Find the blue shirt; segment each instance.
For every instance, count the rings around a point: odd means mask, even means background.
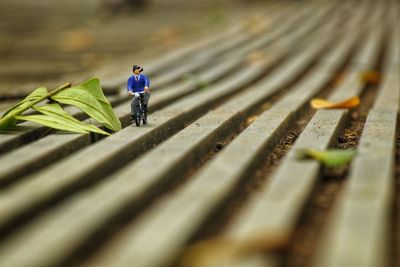
[[[144,91],[144,87],[148,87],[150,86],[150,82],[147,76],[141,74],[138,76],[139,80],[137,82],[135,75],[133,75],[128,79],[127,86],[127,90],[136,93],[134,92],[140,93]]]

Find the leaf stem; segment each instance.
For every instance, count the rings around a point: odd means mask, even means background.
[[[30,108],[44,100],[54,95],[67,88],[69,88],[73,85],[69,82],[57,88],[43,96],[31,102],[27,102],[30,104],[25,106],[21,109],[18,109],[16,113],[18,114],[13,114],[13,117],[22,113],[26,110]]]
[[[38,103],[54,95],[67,88],[69,88],[73,85],[69,82],[57,88],[52,91],[51,91],[47,94],[32,102],[31,101],[31,105],[27,108],[29,108]]]
[[[17,116],[21,114],[28,109],[32,107],[38,103],[50,97],[67,88],[69,88],[73,85],[70,83],[65,83],[65,84],[57,88],[43,96],[31,102],[27,102],[22,104],[18,107],[11,111],[6,115],[4,117],[0,118],[0,130],[3,130],[11,126],[15,126],[16,122],[15,116]]]

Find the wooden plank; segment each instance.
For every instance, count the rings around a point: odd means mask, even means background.
[[[183,62],[188,60],[188,57],[195,55],[197,53],[210,48],[210,47],[217,46],[222,43],[229,43],[230,39],[242,33],[246,34],[245,29],[246,31],[245,23],[239,23],[238,25],[232,28],[201,41],[188,46],[178,48],[168,53],[164,56],[155,60],[149,62],[145,62],[144,66],[146,66],[146,72],[150,75],[156,75],[163,71],[166,67],[179,62]],[[116,74],[114,68],[105,67],[108,69],[102,70],[106,73],[113,73],[111,78],[105,79],[103,87],[117,87],[126,82],[126,75]],[[274,26],[285,16],[288,11],[284,8],[279,10],[276,6],[271,6],[271,13],[268,12],[268,17]],[[120,69],[118,72],[123,73]]]
[[[230,183],[228,178],[218,181],[217,177],[227,177],[214,169],[195,177],[195,181],[183,190],[175,191],[173,195],[163,199],[153,208],[136,224],[123,231],[117,240],[98,255],[95,260],[91,260],[89,266],[108,266],[111,262],[116,266],[121,266],[135,258],[136,266],[157,266],[162,262],[169,262],[201,222],[204,215],[204,210],[216,206],[211,202],[215,201],[217,190],[221,190],[219,183]],[[218,155],[210,164],[219,161],[218,168],[237,174],[242,172],[239,167],[233,166],[234,164],[242,166],[242,161],[248,162],[243,153],[243,143],[239,145],[235,151],[230,150],[231,144],[226,148],[230,152],[221,152],[231,160],[221,162]],[[271,124],[271,118],[275,115],[275,121],[285,124],[287,119],[284,114],[283,107],[286,106],[286,116],[300,108],[302,103],[307,102],[306,98],[298,103],[291,101],[283,101],[278,103],[280,112],[272,112],[268,118],[268,123]],[[306,91],[315,90],[324,83],[322,78],[317,82],[318,78],[312,72],[309,76],[312,82],[304,82],[302,87],[295,90],[295,97],[302,96]],[[246,145],[251,145],[251,140],[264,138],[266,118],[250,131],[247,128],[243,134],[247,134]],[[132,174],[135,168],[130,168],[118,174],[118,178],[125,176],[127,180]],[[87,199],[88,195],[80,195],[81,201],[76,199],[71,205],[79,206],[83,199]],[[143,173],[137,177],[144,177],[138,181],[145,184],[149,178]],[[249,151],[266,149],[254,144]],[[259,88],[270,88],[271,84],[259,84]],[[142,162],[136,162],[138,168],[146,165]],[[132,190],[139,188],[139,186],[132,186]],[[293,99],[291,95],[284,98]],[[132,197],[132,191],[128,196]],[[252,158],[257,156],[251,154]],[[237,137],[242,138],[242,134]],[[156,237],[157,242],[153,242]],[[240,161],[236,160],[239,156]],[[287,106],[288,102],[292,103]]]
[[[41,139],[36,143],[24,146],[1,157],[0,160],[5,163],[6,167],[0,170],[0,185],[9,183],[26,173],[26,170],[36,170],[66,155],[65,151],[76,151],[82,147],[90,144],[90,139],[81,135],[61,136],[63,135],[51,135]],[[198,89],[199,85],[192,81],[188,83],[182,83],[174,88],[169,89],[166,93],[160,95],[155,91],[151,101],[150,110],[156,110],[177,99]],[[233,59],[227,60],[218,64],[211,69],[205,71],[203,75],[195,78],[209,82],[219,76],[223,75],[226,71],[234,68],[243,62],[243,58],[247,54],[242,52]],[[293,40],[299,39],[308,32],[301,29],[307,29],[317,24],[316,21],[321,18],[316,16],[311,22],[306,23],[297,33],[290,36],[290,38],[285,38],[276,42],[282,50],[285,44],[287,51]],[[119,106],[114,110],[121,121],[124,127],[128,125],[130,118],[130,100]],[[274,56],[269,58],[270,62],[272,63],[283,57],[285,53],[281,51],[280,54],[274,54]],[[42,155],[47,160],[41,160]],[[79,142],[83,139],[88,142]],[[22,159],[19,155],[25,155]],[[264,43],[266,39],[263,37]],[[247,49],[245,52],[249,52]],[[18,158],[18,161],[14,160]]]
[[[270,31],[265,34],[262,34],[251,40],[248,40],[245,45],[234,49],[223,51],[213,51],[217,49],[215,48],[203,51],[205,52],[195,54],[189,59],[187,61],[186,65],[178,67],[179,68],[169,72],[156,79],[152,84],[151,88],[157,88],[153,91],[157,93],[161,89],[175,88],[181,85],[169,85],[167,84],[174,80],[184,79],[184,74],[188,74],[192,71],[201,66],[210,66],[207,70],[211,73],[216,64],[222,64],[226,63],[221,60],[230,62],[233,60],[242,61],[242,57],[246,56],[251,52],[257,49],[263,49],[267,46],[272,45],[276,42],[282,41],[285,38],[280,38],[300,20],[307,14],[308,10],[302,10],[291,20],[287,20],[283,23],[280,23],[279,27]],[[119,85],[121,88],[122,98],[126,100],[130,99],[125,96],[125,85]],[[201,78],[203,72],[196,73],[194,76]],[[126,83],[126,76],[124,81],[120,83]],[[316,25],[307,25],[307,26],[311,27]],[[222,57],[218,55],[222,53]],[[202,65],[198,63],[202,61]],[[228,75],[228,72],[224,73]],[[213,76],[215,75],[209,74],[209,75]]]
[[[330,144],[343,124],[345,116],[345,112],[340,110],[328,111],[318,111],[299,138],[275,174],[270,178],[270,182],[266,184],[256,196],[252,198],[250,202],[239,218],[236,219],[228,230],[224,235],[225,238],[234,240],[240,242],[246,242],[246,240],[257,240],[270,237],[279,240],[284,240],[290,235],[297,221],[298,217],[308,198],[311,192],[319,172],[319,165],[315,162],[302,162],[297,160],[296,153],[296,149],[307,148],[326,149]],[[362,85],[355,86],[359,83],[359,75],[351,75],[347,78],[350,82],[345,82],[330,99],[339,99],[358,94],[361,92]],[[377,53],[372,50],[373,45],[367,43],[363,50],[359,51],[361,55],[366,55],[370,58],[356,57],[357,66],[361,60],[369,64],[363,67],[368,69],[376,60]],[[375,41],[379,43],[379,33]],[[352,64],[350,68],[354,69],[356,65]],[[264,266],[278,266],[275,264],[271,265],[261,265]],[[264,219],[267,213],[268,219]],[[375,45],[376,49],[379,45]]]
[[[303,19],[307,14],[307,9],[304,9],[295,16],[281,23],[276,27],[256,36],[248,32],[244,31],[235,34],[235,39],[218,42],[212,46],[212,49],[203,48],[192,55],[181,60],[183,61],[182,65],[177,65],[173,72],[169,72],[164,70],[171,68],[171,63],[165,65],[163,71],[161,68],[162,64],[157,60],[154,64],[150,64],[150,71],[152,71],[151,66],[157,66],[161,75],[154,80],[151,87],[156,90],[160,87],[168,84],[181,78],[185,74],[195,71],[201,67],[208,66],[212,66],[214,62],[222,57],[225,58],[241,56],[257,48],[261,48],[281,37],[297,23]],[[113,79],[114,87],[122,87],[125,92],[126,74],[124,78]],[[287,11],[283,12],[281,11],[272,17],[275,23],[285,15]],[[110,82],[105,81],[105,85],[106,87],[110,86]]]
[[[5,153],[20,146],[33,141],[41,138],[49,134],[55,132],[51,129],[31,122],[24,122],[19,124],[13,129],[5,131],[0,134],[0,155]],[[81,110],[72,106],[69,106],[64,109],[74,117],[81,120],[87,117]],[[119,101],[118,97],[114,96],[108,98],[111,104]]]
[[[228,58],[233,57],[238,55],[242,56],[247,55],[252,52],[261,49],[266,46],[277,40],[282,36],[289,35],[287,34],[298,36],[303,36],[304,39],[308,39],[306,33],[310,34],[314,30],[320,26],[316,22],[321,20],[324,17],[329,19],[329,15],[334,15],[329,12],[332,12],[332,6],[330,5],[325,6],[322,8],[317,10],[311,5],[304,8],[300,9],[297,17],[293,19],[288,18],[281,22],[285,25],[280,27],[277,31],[271,31],[266,34],[262,37],[253,41],[233,52],[228,52],[223,58]],[[311,12],[313,15],[312,19],[307,19]],[[294,36],[290,39],[280,38],[286,40],[290,40],[295,39]],[[301,22],[301,28],[296,26]],[[283,43],[284,48],[288,43]]]
[[[386,56],[384,64],[384,70],[381,75],[383,78],[381,89],[381,91],[377,97],[374,105],[374,109],[385,110],[391,110],[396,111],[398,108],[398,104],[400,100],[399,92],[392,88],[396,88],[398,86],[400,69],[400,32],[396,26],[393,20],[391,25],[392,31],[389,31],[389,43],[386,49],[387,56]]]
[[[267,36],[270,38],[262,38],[263,41],[267,46],[261,49],[259,46],[259,40],[255,40],[256,45],[255,47],[251,42],[249,47],[260,49],[255,51],[261,53],[272,54],[260,59],[269,61],[272,66],[279,62],[285,57],[293,53],[290,49],[297,38],[299,50],[306,42],[304,36],[311,29],[315,26],[315,21],[318,21],[319,16],[316,16],[311,21],[314,23],[306,22],[300,28],[298,32],[293,33],[287,38],[281,38],[272,43],[270,41],[274,40],[275,37]],[[152,105],[151,109],[157,109],[173,99],[179,97],[184,96],[198,89],[199,84],[190,83],[190,87],[188,84],[179,84],[175,86],[170,86],[154,95],[155,98],[152,98]],[[246,46],[244,49],[240,49],[237,54],[232,53],[229,57],[222,59],[221,66],[224,70],[227,66],[229,71],[232,68],[227,65],[233,64],[232,65],[246,64],[250,61],[245,60],[250,52]],[[128,120],[130,107],[130,101],[128,101],[116,108],[116,114],[121,114],[120,118],[124,121]],[[196,79],[200,81],[207,81],[208,78],[215,77],[218,72],[218,65],[215,65],[216,69],[209,69],[209,71],[196,75]],[[302,64],[301,58],[297,64],[290,64],[291,68],[296,69]],[[228,72],[221,71],[221,77]],[[155,100],[157,104],[153,104]],[[274,50],[274,53],[269,52]]]
[[[36,140],[37,138],[45,135],[49,130],[48,128],[39,126],[33,123],[26,122],[18,125],[26,129],[32,128],[32,132],[28,131],[11,132],[2,134],[0,136],[0,154],[4,153],[25,143],[28,141]],[[128,98],[124,92],[118,97],[113,97],[111,102],[112,103],[118,104],[124,101],[129,101],[129,96]],[[177,73],[173,67],[172,70],[168,71],[164,76],[164,82],[169,80],[165,80],[167,76],[176,77],[171,79],[174,79],[179,76],[181,69]],[[85,113],[75,111],[73,114],[76,117],[81,117]],[[158,86],[164,86],[163,81],[161,80],[155,84]],[[226,46],[217,46],[216,49],[219,49]],[[213,51],[213,49],[208,49],[209,51]],[[102,83],[103,88],[105,83]],[[204,61],[203,64],[207,64]],[[189,63],[185,64],[190,64],[189,60]],[[213,53],[210,54],[213,55]]]
[[[35,140],[48,134],[49,128],[44,127],[30,122],[25,122],[18,125],[18,131],[9,131],[5,132],[0,135],[0,154],[2,154],[20,146],[33,140]],[[234,64],[238,64],[238,61],[233,62],[231,60],[221,64],[222,66],[219,64],[203,72],[199,73],[199,78],[209,82],[211,82],[226,74],[228,71],[233,69]],[[114,106],[126,102],[124,107],[127,111],[131,109],[128,103],[129,97],[124,93],[124,95],[108,97],[110,103]],[[188,87],[194,91],[198,86],[192,81],[184,81],[176,85],[176,88],[185,89],[189,92]],[[67,110],[70,114],[79,119],[86,118],[83,112],[73,107],[67,107]],[[151,102],[153,109],[157,109],[160,105],[154,103],[153,98]],[[166,101],[164,101],[164,106]],[[209,73],[213,72],[213,74]]]
[[[381,89],[382,91],[377,97],[374,108],[378,110],[388,110],[397,111],[398,107],[397,107],[399,102],[400,102],[399,92],[391,88],[396,88],[397,84],[398,86],[399,78],[399,73],[400,69],[399,67],[397,71],[390,71],[392,70],[386,71],[383,75],[383,80],[382,82],[383,84]]]
[[[308,56],[312,58],[315,57],[318,51],[316,51],[318,46],[321,46],[326,45],[327,42],[331,40],[328,39],[321,43],[315,43],[315,45],[313,46],[308,47],[309,50],[314,52],[312,52],[308,53]],[[287,77],[286,78],[286,73],[282,73],[282,78],[284,81]],[[237,107],[237,103],[235,103],[235,105],[229,108],[232,110],[235,110],[234,107]],[[197,98],[192,100],[201,101],[197,95]],[[305,61],[307,58],[303,56],[300,56],[304,59],[302,60]],[[238,80],[242,80],[244,78],[242,77],[238,77]],[[31,266],[35,266],[31,264],[36,264],[32,262],[30,262]],[[56,180],[60,180],[60,176],[58,174],[58,179]],[[35,187],[32,186],[28,186],[32,189],[31,190]],[[16,192],[15,191],[11,194],[14,195],[15,195]],[[99,157],[98,153],[95,153],[97,157]],[[263,92],[258,90],[260,94]],[[303,63],[303,67],[305,67],[304,64],[304,62]],[[299,73],[299,70],[297,70],[297,73]],[[246,73],[246,76],[248,76],[248,73]],[[236,84],[239,81],[235,81]],[[104,149],[105,147],[106,146],[101,147]],[[127,188],[125,185],[123,188]],[[43,225],[41,223],[37,225]],[[233,85],[231,84],[229,87],[230,87]],[[193,128],[191,129],[195,129],[197,128]],[[63,221],[65,220],[61,220],[59,221]],[[324,81],[324,79],[321,80]],[[305,89],[306,88],[302,89],[305,90]],[[51,180],[54,181],[54,179]],[[111,178],[110,182],[112,180]],[[44,184],[43,183],[39,183],[42,184]],[[3,200],[2,203],[4,203]],[[110,205],[113,206],[113,205],[114,204]],[[43,264],[43,262],[40,263]],[[289,61],[288,64],[289,66]],[[76,156],[75,159],[76,161]],[[54,256],[56,255],[55,253]],[[309,58],[308,60],[310,60]],[[232,90],[231,88],[230,90]],[[238,101],[237,99],[236,101]],[[110,152],[109,150],[108,152]],[[61,173],[63,173],[62,171]],[[43,182],[43,180],[41,181]],[[121,196],[123,196],[122,194]],[[69,236],[71,236],[70,234]],[[8,245],[7,247],[9,247]],[[7,252],[6,254],[8,254]],[[31,255],[33,255],[32,253]],[[37,260],[39,260],[38,258]],[[49,260],[51,260],[50,258]],[[300,72],[301,74],[301,71]],[[308,90],[308,87],[307,88]],[[241,99],[240,100],[241,102]],[[50,180],[50,177],[49,178]],[[3,260],[3,257],[2,258]]]
[[[273,108],[267,112],[268,116],[260,117],[240,135],[229,146],[202,170],[200,174],[195,176],[185,188],[174,192],[174,195],[165,197],[133,225],[120,233],[119,237],[101,252],[85,266],[106,266],[112,263],[116,266],[122,266],[134,258],[140,258],[139,266],[157,266],[162,262],[169,262],[177,255],[189,238],[201,224],[211,210],[216,207],[231,190],[245,169],[246,164],[251,165],[263,150],[267,150],[264,144],[255,141],[268,137],[269,141],[279,137],[280,133],[278,125],[287,124],[292,111],[296,112],[304,100],[297,107],[293,106],[295,102],[291,101],[291,105],[287,106],[288,101],[278,102],[279,108]],[[304,87],[295,89],[291,96],[303,96],[305,91],[316,90],[318,83],[311,86],[312,82],[304,83]],[[255,152],[248,156],[243,153],[244,144],[248,151]],[[236,266],[243,266],[241,262]],[[285,103],[286,109],[282,109]],[[156,238],[157,242],[153,242]]]
[[[152,83],[152,88],[156,88],[169,83],[182,77],[182,75],[192,72],[203,66],[210,66],[222,54],[225,58],[242,56],[254,50],[264,47],[283,36],[288,31],[289,31],[300,21],[304,20],[304,17],[311,11],[308,9],[303,9],[295,16],[286,20],[279,24],[279,27],[270,30],[263,34],[259,34],[259,38],[254,38],[254,34],[246,32],[235,35],[236,39],[218,43],[212,47],[214,49],[205,49],[193,55],[186,60],[185,64],[176,68],[173,73],[167,73],[156,78]],[[123,82],[126,83],[126,76]],[[166,66],[168,69],[170,66]]]
[[[92,143],[89,135],[83,134],[51,134],[36,141],[11,151],[4,155],[0,156],[0,161],[5,165],[0,171],[0,186],[8,184],[24,175],[28,175],[42,167],[86,146]],[[155,92],[150,103],[150,114],[155,110],[157,110],[178,99],[198,89],[198,85],[193,81],[183,82],[183,83],[163,94]],[[240,63],[240,60],[230,60],[218,65],[210,71],[206,71],[199,77],[206,82],[211,82],[226,71],[235,67]],[[125,103],[114,109],[117,116],[121,121],[124,128],[130,124],[130,103]]]
[[[93,145],[76,153],[73,157],[69,157],[45,170],[27,178],[0,196],[0,203],[0,226],[10,218],[4,212],[18,214],[20,207],[23,211],[23,206],[35,204],[33,199],[37,198],[41,202],[51,196],[56,196],[58,191],[70,186],[79,186],[86,181],[100,177],[115,169],[149,149],[154,145],[166,139],[206,112],[214,105],[223,99],[242,90],[255,79],[263,75],[265,69],[268,65],[268,62],[250,64],[246,69],[229,79],[217,83],[206,90],[201,91],[182,99],[151,116],[147,127],[128,127],[109,137],[104,139]],[[20,206],[9,209],[9,204]],[[34,192],[33,188],[40,189],[40,193]],[[30,193],[19,195],[27,189]],[[72,170],[71,166],[79,166]],[[25,204],[20,197],[26,200]],[[85,161],[84,165],[78,164]],[[41,187],[45,183],[46,187]],[[55,175],[58,179],[54,179]]]
[[[377,110],[370,111],[359,145],[357,156],[353,163],[346,187],[340,196],[332,213],[327,232],[319,252],[316,257],[314,266],[322,266],[326,267],[335,266],[377,266],[389,266],[387,254],[390,234],[389,224],[392,210],[394,180],[393,169],[396,132],[397,112]]]
[[[313,189],[315,182],[319,175],[319,164],[314,161],[301,161],[297,160],[296,150],[304,148],[313,148],[321,150],[327,149],[336,138],[345,121],[347,112],[343,110],[321,110],[316,113],[296,142],[287,156],[283,161],[276,172],[263,187],[258,194],[251,199],[247,207],[242,212],[241,216],[234,221],[227,231],[226,238],[242,242],[248,240],[258,240],[261,235],[268,241],[268,236],[287,238],[293,231],[300,213],[305,205]],[[379,53],[379,45],[382,34],[382,30],[374,31],[359,53],[354,63],[349,66],[354,73],[348,76],[347,80],[340,86],[330,98],[332,100],[344,99],[361,93],[363,85],[359,83],[359,71],[373,67]],[[362,61],[366,65],[359,65]],[[278,266],[276,265],[264,265],[268,266]],[[267,221],[264,216],[268,216]]]
[[[9,182],[40,168],[70,153],[90,144],[91,141],[88,135],[76,134],[69,135],[58,134],[46,136],[37,141],[14,150],[0,157],[0,161],[5,165],[0,171],[0,185],[9,183]],[[155,92],[154,91],[150,105],[150,114],[155,110],[157,110],[176,100],[197,90],[199,86],[195,81],[182,82],[181,84],[167,91]],[[219,76],[224,74],[227,70],[231,70],[240,64],[241,59],[226,61],[212,69],[204,72],[204,76],[200,74],[197,78],[207,83],[212,81]],[[130,122],[130,103],[128,102],[115,108],[115,112],[125,128]],[[86,140],[82,143],[80,140]]]
[[[24,146],[19,149],[15,150],[0,157],[2,167],[0,170],[0,187],[5,185],[24,175],[27,175],[33,173],[44,166],[48,165],[53,162],[66,156],[70,155],[76,151],[92,143],[90,135],[86,134],[73,134],[57,133],[59,134],[54,134],[42,139],[27,146]]]
[[[377,100],[368,115],[357,150],[357,155],[351,167],[348,181],[335,206],[328,224],[325,235],[317,252],[314,266],[322,266],[326,267],[333,266],[390,266],[388,254],[391,232],[390,224],[392,213],[392,206],[395,184],[394,171],[398,113],[399,108],[400,76],[392,70],[396,68],[393,63],[393,59],[400,44],[396,38],[392,38],[392,42],[388,46],[382,84]]]

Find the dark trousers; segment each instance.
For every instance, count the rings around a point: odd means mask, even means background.
[[[133,97],[131,103],[131,114],[133,117],[136,113],[137,115],[137,105],[139,100],[140,102],[140,98],[137,98]],[[143,95],[143,102],[146,107],[147,107],[149,101],[150,95],[150,93],[148,92],[144,92]]]

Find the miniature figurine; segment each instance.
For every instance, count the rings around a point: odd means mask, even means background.
[[[133,75],[128,79],[127,86],[128,95],[133,96],[131,104],[131,121],[135,121],[136,117],[138,113],[138,103],[142,97],[143,103],[143,110],[146,115],[147,113],[147,108],[150,96],[150,82],[147,76],[142,74],[143,68],[138,65],[134,65],[132,69]]]

